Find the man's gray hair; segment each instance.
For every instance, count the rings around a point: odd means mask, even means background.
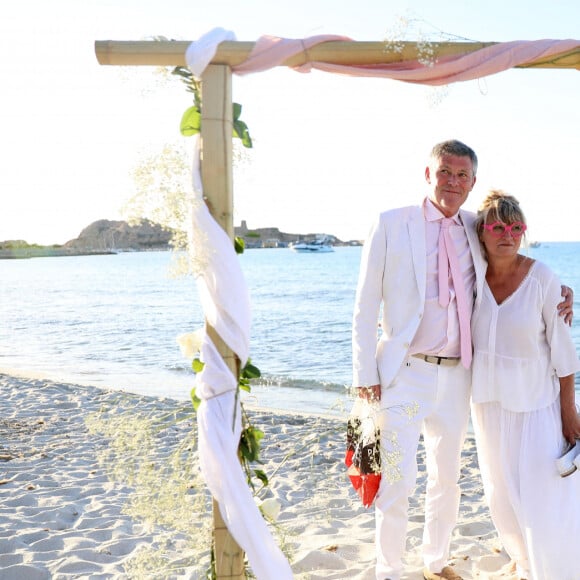
[[[473,173],[475,176],[477,172],[478,162],[477,157],[473,149],[458,140],[449,140],[436,144],[431,151],[431,159],[438,161],[445,155],[450,155],[462,157],[469,157],[472,163],[473,169]]]

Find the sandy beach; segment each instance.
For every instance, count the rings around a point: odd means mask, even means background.
[[[36,379],[0,375],[0,579],[20,580],[84,578],[203,578],[209,566],[211,527],[211,501],[197,467],[195,420],[190,403]],[[303,580],[334,579],[372,580],[374,576],[374,510],[364,508],[349,483],[344,469],[344,423],[335,418],[250,410],[252,421],[266,433],[262,446],[263,467],[270,478],[270,487],[260,494],[262,499],[275,498],[282,508],[273,532],[292,564],[294,577]],[[508,570],[510,564],[498,541],[485,505],[473,439],[469,438],[463,450],[461,515],[451,543],[452,564],[464,578],[517,580]],[[420,452],[418,486],[411,504],[406,580],[422,579],[420,549],[423,517],[424,457]]]

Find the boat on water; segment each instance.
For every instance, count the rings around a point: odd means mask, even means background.
[[[293,251],[301,253],[325,253],[334,251],[333,247],[328,238],[322,238],[309,241],[294,242],[290,244],[290,247]]]
[[[529,243],[529,247],[532,248],[536,248],[540,247],[541,243],[542,242],[536,241],[532,241]]]

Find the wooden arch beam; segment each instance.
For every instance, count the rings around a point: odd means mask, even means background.
[[[301,53],[286,60],[282,65],[290,67],[300,66],[310,61],[347,65],[362,65],[395,63],[417,59],[424,43],[395,41],[398,50],[386,50],[388,42],[364,41],[329,41],[317,45],[308,49],[308,55]],[[140,66],[186,66],[185,53],[191,41],[125,41],[105,40],[95,42],[95,51],[98,62],[103,65]],[[219,44],[216,54],[212,60],[212,64],[235,66],[245,61],[254,47],[255,42],[237,41],[225,41]],[[537,60],[514,68],[537,68],[580,69],[580,49],[575,49],[552,57]],[[434,42],[428,44],[435,48],[438,57],[451,56],[471,52],[500,43],[494,42]]]

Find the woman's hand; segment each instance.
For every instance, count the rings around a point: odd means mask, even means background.
[[[560,400],[562,424],[562,432],[564,437],[570,444],[574,445],[576,440],[580,438],[580,416],[578,413],[575,402],[575,387],[574,383],[575,375],[574,374],[559,378],[560,386]]]
[[[571,410],[562,410],[562,430],[564,438],[571,444],[574,445],[577,439],[580,439],[580,417],[575,407]]]

